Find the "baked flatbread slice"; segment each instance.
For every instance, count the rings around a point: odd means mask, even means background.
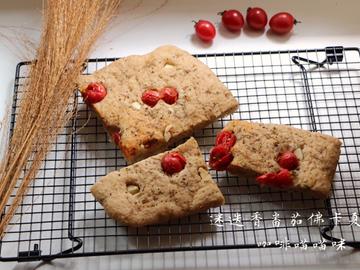
[[[218,119],[235,111],[238,107],[238,102],[226,87],[206,65],[188,53],[173,46],[163,46],[146,55],[125,57],[118,60],[90,75],[81,76],[79,84],[80,91],[84,93],[88,85],[95,82],[100,83],[106,88],[107,94],[101,101],[90,105],[95,111],[110,135],[116,134],[114,141],[122,151],[126,159],[131,163],[138,161],[154,154],[162,152],[169,146],[183,138],[189,137],[196,130],[203,128]],[[152,107],[143,102],[142,97],[145,91],[152,90],[160,92],[165,88],[174,88],[178,94],[177,100],[173,104],[169,104],[162,98]]]
[[[340,140],[334,137],[316,132],[312,132],[295,128],[285,125],[256,123],[238,120],[240,121],[232,121],[226,125],[224,129],[233,133],[236,137],[236,142],[230,150],[233,156],[233,160],[228,167],[227,170],[234,174],[241,175],[245,173],[250,173],[258,175],[263,175],[269,173],[278,173],[282,168],[279,158],[285,153],[293,153],[296,157],[298,164],[293,170],[289,170],[293,182],[284,189],[303,191],[308,190],[317,197],[325,198],[329,196],[334,175],[339,158],[341,144]]]
[[[138,227],[153,224],[163,223],[171,219],[178,218],[206,210],[212,207],[218,207],[224,203],[224,198],[218,187],[209,174],[204,160],[197,143],[194,138],[190,138],[187,142],[170,151],[153,156],[132,165],[110,173],[102,178],[92,186],[91,191],[96,200],[101,203],[108,215],[112,218],[129,226]],[[176,152],[186,157],[186,166],[179,172],[171,175],[164,173],[161,164],[162,159],[166,154]]]

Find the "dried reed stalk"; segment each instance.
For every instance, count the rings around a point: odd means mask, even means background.
[[[73,112],[68,110],[68,105],[72,100],[76,86],[76,82],[92,46],[118,9],[121,0],[47,0],[44,9],[44,24],[40,43],[36,55],[36,61],[31,67],[28,80],[25,87],[11,140],[6,154],[0,165],[0,212],[5,214],[0,221],[0,235],[3,236],[7,226],[14,214],[29,186],[34,179],[40,167],[57,135],[72,116]],[[16,195],[9,201],[11,195],[16,189]],[[17,188],[16,185],[19,178],[21,179]]]

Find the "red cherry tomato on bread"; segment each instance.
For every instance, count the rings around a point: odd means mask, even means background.
[[[247,23],[249,27],[255,30],[264,30],[267,23],[268,20],[266,12],[262,9],[258,7],[251,8],[249,7],[247,11],[246,20]]]
[[[283,168],[290,170],[292,170],[296,169],[299,165],[299,161],[295,154],[292,152],[290,150],[279,155],[278,159],[277,160],[278,164]]]
[[[92,82],[94,83],[90,83],[87,87],[82,93],[82,95],[84,99],[84,101],[90,104],[93,104],[99,102],[104,99],[107,94],[107,91],[105,87],[102,83],[98,82]]]
[[[217,135],[215,145],[224,145],[228,147],[230,149],[236,142],[236,136],[230,131],[224,130],[226,131],[222,131]]]
[[[164,87],[166,88],[161,89],[160,93],[160,97],[162,100],[168,104],[173,104],[177,101],[178,97],[178,93],[176,89],[177,88],[169,87]]]
[[[173,175],[171,174],[177,173],[184,169],[184,168],[186,164],[186,160],[184,156],[177,152],[171,152],[162,157],[161,164],[163,170],[166,174]]]
[[[285,12],[281,12],[272,16],[269,23],[271,30],[275,33],[280,35],[289,33],[293,28],[293,27],[296,23],[300,23],[289,13]]]
[[[276,185],[274,186],[281,188],[286,188],[292,185],[293,183],[292,175],[291,174],[289,170],[283,168],[277,173],[276,178]]]
[[[222,22],[223,24],[228,30],[233,31],[240,31],[244,24],[244,19],[241,13],[237,10],[232,9],[230,10],[226,10],[218,14],[222,15]]]
[[[160,99],[160,93],[157,91],[153,89],[149,89],[151,90],[146,90],[142,95],[141,99],[143,103],[151,107],[154,107]]]
[[[228,166],[229,166],[233,159],[233,156],[226,145],[218,145],[213,148],[212,149],[210,153],[210,159],[209,164],[211,168],[220,171],[226,170]]]
[[[214,26],[210,21],[204,20],[200,20],[197,22],[195,22],[194,28],[195,26],[196,35],[202,40],[206,42],[209,42],[213,40],[216,34],[216,30]]]
[[[275,182],[276,177],[276,173],[268,173],[261,175],[256,178],[256,180],[259,184],[264,185],[270,185]]]
[[[119,131],[116,131],[112,133],[112,138],[115,144],[118,145],[120,144],[121,139],[121,135]]]
[[[293,184],[293,179],[291,174],[289,170],[282,168],[279,172],[275,173],[268,173],[258,176],[256,179],[257,182],[262,185],[267,185],[272,187],[281,188],[287,188]]]

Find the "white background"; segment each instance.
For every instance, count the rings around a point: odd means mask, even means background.
[[[281,1],[277,0],[259,1],[231,0],[124,0],[121,11],[102,38],[97,42],[91,57],[112,57],[146,53],[163,44],[173,44],[194,53],[231,52],[308,48],[322,48],[329,45],[360,46],[360,1],[354,0],[341,1],[324,0]],[[291,250],[287,252],[277,249],[240,250],[195,252],[94,257],[61,260],[57,259],[50,264],[28,263],[0,263],[0,269],[39,269],[191,269],[195,268],[206,269],[235,269],[239,268],[266,269],[272,268],[295,269],[333,269],[346,268],[357,269],[360,264],[360,253],[349,249],[342,252],[327,251],[323,252]],[[35,44],[39,40],[41,25],[41,0],[0,0],[0,122],[0,151],[4,146],[6,114],[10,104],[16,65],[19,61],[32,59],[31,47],[24,46],[24,39]],[[270,15],[280,11],[291,11],[302,24],[297,25],[293,33],[284,37],[273,36],[270,32],[255,33],[245,29],[239,34],[229,33],[219,25],[220,17],[215,14],[225,9],[236,8],[245,13],[248,6],[262,6]],[[204,19],[213,21],[217,26],[218,33],[213,43],[206,45],[193,36],[193,20]]]

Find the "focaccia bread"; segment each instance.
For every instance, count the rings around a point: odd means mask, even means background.
[[[146,55],[140,56],[129,56],[116,61],[90,75],[81,76],[79,83],[79,88],[84,97],[90,83],[98,83],[103,85],[106,91],[100,101],[93,103],[91,98],[84,100],[94,109],[115,142],[122,151],[126,159],[131,163],[135,162],[162,151],[172,144],[192,134],[194,130],[203,128],[217,119],[233,112],[238,108],[238,103],[231,93],[208,67],[190,54],[173,46],[163,46]],[[149,104],[144,103],[143,98],[147,91],[157,95],[149,98]],[[164,89],[176,91],[168,94],[167,98],[163,97]]]
[[[91,191],[96,200],[102,204],[107,214],[112,218],[118,221],[131,226],[138,227],[153,224],[162,223],[174,218],[178,218],[198,212],[207,210],[208,208],[220,206],[224,203],[224,197],[216,184],[208,173],[206,165],[195,138],[190,138],[187,142],[170,151],[153,156],[132,165],[110,173],[102,178],[92,186]],[[186,163],[181,171],[172,174],[164,173],[162,161],[168,153],[177,153],[185,157]]]
[[[230,139],[224,140],[224,132],[222,138],[218,138],[219,143],[223,142],[228,143],[232,161],[226,166],[229,172],[239,175],[246,174],[256,174],[259,183],[282,189],[308,190],[316,196],[324,198],[329,196],[333,179],[340,153],[341,144],[340,140],[331,136],[299,129],[284,125],[272,124],[263,124],[244,121],[232,121],[225,126],[224,130],[234,134],[237,139],[230,143]]]

